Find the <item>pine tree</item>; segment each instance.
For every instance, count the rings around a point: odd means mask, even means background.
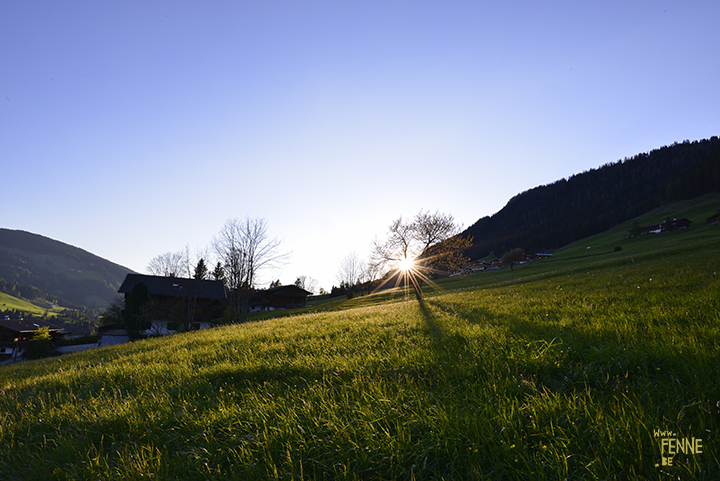
[[[205,280],[208,275],[208,271],[207,267],[203,258],[200,258],[195,268],[194,273],[194,279]]]
[[[137,338],[142,331],[150,327],[148,312],[150,305],[150,298],[149,291],[145,283],[141,281],[133,287],[125,303],[124,321],[126,330],[131,339]]]
[[[224,280],[224,272],[223,267],[221,262],[218,262],[212,273],[214,280]]]

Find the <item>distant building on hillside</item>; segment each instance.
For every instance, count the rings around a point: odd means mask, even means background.
[[[670,221],[638,227],[635,227],[629,230],[627,236],[630,237],[635,237],[644,236],[650,234],[655,234],[689,227],[693,222],[686,218],[674,219]]]
[[[707,219],[707,223],[715,225],[720,224],[720,208],[715,214]]]

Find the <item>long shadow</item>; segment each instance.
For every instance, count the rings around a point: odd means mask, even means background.
[[[466,399],[464,394],[459,387],[471,385],[477,382],[485,382],[489,380],[492,374],[480,360],[477,352],[471,348],[469,339],[458,332],[452,332],[443,325],[443,321],[436,316],[429,307],[436,304],[419,299],[418,303],[428,336],[431,340],[430,349],[431,356],[428,360],[428,370],[435,373],[435,379],[438,383],[447,382],[458,387],[454,394],[450,397],[447,392],[439,393],[445,400],[447,406],[459,412],[463,410]]]
[[[426,303],[423,299],[419,299],[418,302],[421,311],[423,315],[423,318],[431,336],[436,343],[441,342],[444,337],[444,334],[440,326],[437,321],[433,315],[429,310]]]

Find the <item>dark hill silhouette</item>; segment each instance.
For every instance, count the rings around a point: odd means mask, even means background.
[[[86,307],[93,308],[102,307],[113,300],[117,295],[117,290],[127,274],[133,271],[99,257],[81,249],[40,235],[18,230],[0,229],[0,279],[4,280],[0,285],[5,290],[16,290],[10,294],[28,298],[38,295],[37,291],[29,288],[31,286],[42,291],[67,307]],[[23,290],[32,295],[23,295]]]
[[[529,253],[553,249],[604,231],[611,227],[666,204],[720,191],[720,140],[715,136],[707,140],[677,143],[613,163],[518,194],[509,201],[506,206],[494,215],[482,218],[464,231],[463,235],[473,235],[473,245],[467,254],[473,259],[482,258],[492,253],[498,257],[511,248],[522,247]]]

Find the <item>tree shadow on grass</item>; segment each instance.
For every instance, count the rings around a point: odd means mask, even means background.
[[[151,402],[140,385],[124,384],[120,394],[100,393],[98,387],[67,393],[62,396],[85,396],[89,402],[105,399],[119,410],[92,418],[80,418],[53,426],[44,421],[23,427],[34,432],[28,459],[46,458],[69,474],[75,469],[79,478],[83,472],[76,459],[87,462],[90,454],[106,456],[110,463],[119,462],[120,456],[146,446],[156,447],[166,458],[161,460],[164,477],[200,478],[207,466],[218,466],[231,475],[259,479],[269,475],[261,456],[275,456],[274,462],[292,457],[284,467],[284,476],[290,479],[292,469],[314,470],[316,478],[341,477],[334,466],[344,466],[357,473],[356,478],[470,479],[470,471],[493,478],[511,476],[514,457],[499,450],[500,412],[515,401],[517,406],[548,394],[542,390],[569,397],[589,387],[619,398],[621,384],[609,385],[602,373],[620,374],[623,367],[606,362],[593,364],[592,354],[599,340],[578,327],[544,326],[521,319],[485,312],[445,319],[448,306],[436,301],[419,301],[418,306],[427,336],[427,351],[401,366],[371,363],[344,369],[304,367],[291,362],[247,367],[226,363],[207,366],[182,382],[170,385],[162,402]],[[496,339],[491,350],[448,322],[479,324],[483,319],[505,328],[513,345],[502,347]],[[519,412],[504,432],[532,434],[531,420]],[[233,453],[242,448],[258,459],[237,460]],[[64,388],[49,381],[38,387],[50,393]],[[567,462],[578,473],[587,473],[576,457]],[[651,363],[647,368],[660,386],[664,382]],[[577,357],[560,351],[577,344]],[[58,445],[47,444],[37,448],[44,439],[59,438]],[[683,409],[688,419],[695,417],[692,405]],[[13,473],[21,473],[17,466],[26,461],[18,455]],[[535,455],[534,448],[525,446],[525,457]],[[535,382],[535,389],[521,383],[520,378]],[[648,455],[655,459],[655,447],[647,444]],[[279,422],[274,416],[281,415],[294,422]],[[531,460],[527,471],[542,467]],[[576,415],[572,421],[586,421],[590,427],[593,423]],[[502,387],[494,391],[487,387],[494,383]],[[402,446],[398,440],[404,436],[410,440]],[[551,414],[555,422],[565,415]],[[494,421],[473,421],[486,416]],[[712,450],[713,438],[704,441]],[[677,399],[688,405],[685,395]],[[702,427],[715,430],[716,424]],[[54,477],[48,469],[46,479]]]

